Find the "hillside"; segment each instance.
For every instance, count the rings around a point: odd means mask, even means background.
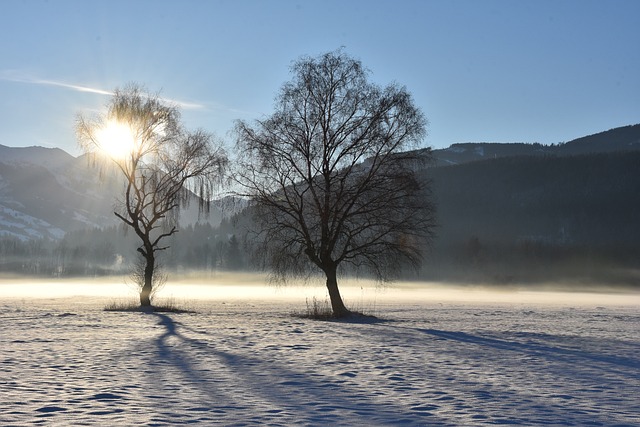
[[[27,239],[48,238],[59,239],[68,231],[89,227],[98,227],[114,224],[111,212],[115,182],[111,180],[100,181],[96,172],[91,170],[84,158],[75,158],[60,149],[37,147],[15,148],[0,146],[0,235],[16,237],[23,240]]]
[[[113,213],[113,208],[123,186],[117,175],[103,174],[90,164],[84,156],[75,158],[62,150],[40,147],[13,148],[0,145],[0,236],[10,236],[24,241],[43,238],[60,239],[68,232],[88,228],[103,228],[119,224]],[[193,203],[183,210],[182,220],[183,224],[191,224],[200,220],[197,203]],[[215,223],[220,221],[221,214],[219,209],[214,209],[209,219]]]
[[[487,142],[475,143],[456,143],[445,149],[433,150],[436,166],[443,166],[460,164],[475,161],[517,156],[570,156],[583,154],[634,151],[640,150],[640,124],[621,127],[575,139],[565,143],[550,145],[544,145],[537,143],[491,143]]]
[[[434,150],[435,165],[421,171],[422,180],[430,180],[438,212],[437,236],[422,272],[405,276],[428,280],[485,281],[506,283],[564,278],[586,282],[614,282],[637,285],[640,281],[640,188],[640,125],[632,125],[581,138],[560,145],[471,143],[456,144],[445,150]],[[26,253],[31,260],[30,272],[52,269],[78,272],[99,271],[86,266],[98,264],[103,272],[136,245],[116,230],[112,207],[119,188],[117,181],[98,179],[98,174],[81,158],[74,158],[61,151],[35,147],[16,149],[0,146],[0,258],[11,259],[15,269],[27,268],[13,255]],[[185,212],[180,232],[175,237],[165,259],[165,267],[205,269],[250,267],[248,252],[252,240],[244,235],[249,217],[240,214],[234,221],[222,221],[221,209],[215,209],[209,224],[197,224],[197,204],[192,204],[192,209]],[[34,248],[27,243],[50,238],[52,243]]]
[[[558,157],[525,156],[499,158],[425,170],[425,179],[431,179],[438,209],[439,229],[432,255],[424,273],[433,278],[445,278],[454,275],[461,279],[511,282],[525,278],[540,279],[561,274],[596,281],[603,279],[629,281],[631,276],[614,278],[610,274],[615,270],[620,273],[624,267],[640,268],[640,224],[637,220],[640,216],[640,151],[634,151]]]

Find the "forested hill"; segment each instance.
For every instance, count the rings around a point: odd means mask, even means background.
[[[439,226],[420,279],[502,283],[564,279],[586,282],[616,282],[640,286],[640,142],[640,124],[615,129],[556,145],[471,143],[454,145],[444,150],[433,150],[436,164],[420,171],[422,179],[431,181]],[[108,270],[132,249],[133,244],[115,232],[112,208],[113,189],[108,191],[87,164],[59,150],[49,152],[42,148],[16,149],[0,146],[0,265],[11,258],[13,267],[46,275],[51,271],[90,274]],[[184,227],[176,236],[165,262],[166,267],[205,269],[250,267],[247,254],[251,241],[244,232],[248,218],[241,215],[233,221]],[[15,255],[26,256],[28,263],[17,260]],[[108,225],[106,232],[94,227]],[[82,228],[83,222],[88,231],[71,231]]]
[[[617,128],[572,140],[568,142],[551,145],[544,145],[537,143],[462,143],[454,144],[445,149],[434,150],[433,153],[437,166],[454,165],[474,161],[516,156],[569,156],[581,154],[635,151],[640,150],[640,124],[636,124]]]
[[[437,273],[446,278],[453,273],[473,276],[474,280],[482,277],[490,282],[521,280],[523,275],[532,279],[548,278],[554,272],[590,280],[614,280],[609,274],[621,275],[625,270],[630,275],[614,279],[626,282],[640,279],[640,183],[640,151],[548,157],[532,156],[507,157],[430,169],[424,172],[425,179],[430,179],[438,208],[439,230],[428,268],[431,274]]]
[[[433,152],[439,166],[423,171],[423,177],[430,180],[438,209],[439,233],[423,274],[435,278],[495,282],[556,279],[560,277],[593,282],[619,282],[640,284],[640,141],[640,124],[615,129],[552,146],[542,146],[538,144],[462,144]]]
[[[558,154],[570,155],[605,152],[640,150],[640,124],[616,128],[611,130],[579,138],[557,146],[555,148]]]

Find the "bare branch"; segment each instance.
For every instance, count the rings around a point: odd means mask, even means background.
[[[426,120],[405,89],[394,84],[382,89],[367,81],[367,72],[357,60],[337,50],[315,58],[303,57],[292,66],[293,79],[282,86],[273,115],[252,125],[241,121],[236,125],[237,151],[241,154],[236,174],[237,182],[254,201],[255,217],[261,228],[261,249],[276,276],[281,277],[308,272],[311,266],[319,267],[327,276],[327,286],[334,285],[336,268],[342,264],[364,269],[386,279],[407,263],[415,265],[420,262],[422,249],[427,246],[433,234],[434,208],[428,192],[414,176],[418,158],[430,156],[429,150],[415,151],[425,134]],[[333,309],[340,309],[341,300]]]
[[[201,130],[189,133],[181,126],[179,109],[175,106],[169,105],[156,94],[149,94],[139,85],[131,84],[122,89],[117,89],[103,114],[90,118],[79,115],[76,122],[76,131],[79,144],[83,151],[101,159],[102,163],[113,163],[124,179],[125,183],[121,210],[113,213],[126,225],[133,228],[142,243],[137,250],[145,260],[144,283],[141,299],[143,305],[149,302],[148,296],[152,290],[154,269],[156,264],[156,253],[167,249],[169,245],[160,246],[160,242],[178,232],[176,222],[181,204],[190,197],[199,197],[201,207],[208,204],[216,186],[220,184],[228,162],[226,154],[220,145],[215,145],[211,135]],[[106,145],[113,142],[100,137],[100,131],[110,122],[125,124],[130,131],[133,143],[126,155],[119,157],[110,156]]]

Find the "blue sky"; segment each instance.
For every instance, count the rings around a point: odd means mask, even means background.
[[[205,129],[230,142],[234,120],[260,118],[273,112],[273,100],[282,84],[290,79],[289,65],[303,54],[313,56],[345,46],[345,52],[361,60],[371,71],[371,79],[382,86],[394,81],[407,87],[430,122],[424,145],[440,148],[467,141],[556,143],[623,125],[640,123],[640,0],[536,0],[315,0],[196,0],[170,1],[2,0],[0,10],[0,145],[59,147],[74,155],[79,154],[73,130],[76,113],[100,110],[108,101],[108,92],[129,82],[138,82],[180,104],[186,126]]]

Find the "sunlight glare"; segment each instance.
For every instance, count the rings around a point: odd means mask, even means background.
[[[123,159],[133,151],[136,146],[136,140],[133,131],[129,125],[118,121],[111,120],[102,128],[98,131],[97,140],[102,151],[110,157],[114,159]]]

